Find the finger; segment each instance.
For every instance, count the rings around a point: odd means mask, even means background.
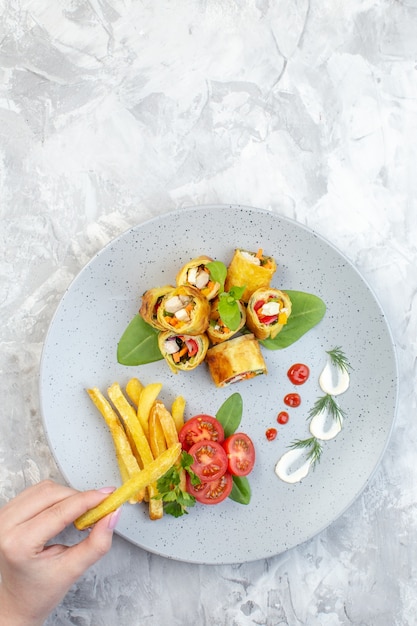
[[[34,545],[35,550],[41,551],[47,542],[61,532],[78,517],[104,500],[114,488],[112,487],[104,491],[91,490],[83,492],[76,492],[50,506],[25,523],[25,529],[30,537],[36,538]]]
[[[86,538],[79,543],[67,549],[61,555],[62,560],[66,571],[74,582],[82,573],[106,554],[110,549],[112,544],[113,532],[120,515],[121,509],[118,509],[95,524],[93,528]]]
[[[37,484],[27,488],[6,504],[0,511],[1,523],[3,528],[9,528],[14,527],[32,518],[45,509],[71,495],[78,493],[77,491],[67,486],[61,485],[50,480],[44,480]]]

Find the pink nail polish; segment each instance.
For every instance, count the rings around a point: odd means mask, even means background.
[[[122,508],[119,508],[111,514],[110,519],[109,517],[108,528],[110,530],[114,530],[119,520],[121,513]]]
[[[115,487],[104,487],[97,490],[98,491],[101,493],[105,494],[109,494],[115,491]]]

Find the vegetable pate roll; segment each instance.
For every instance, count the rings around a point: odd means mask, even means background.
[[[175,374],[178,370],[191,371],[204,361],[209,345],[209,339],[205,334],[199,335],[189,335],[177,334],[171,331],[164,331],[159,334],[158,339],[159,349],[170,368]]]
[[[157,321],[157,311],[163,297],[174,289],[174,287],[170,285],[161,287],[153,288],[146,291],[143,295],[140,310],[139,308],[139,313],[144,320],[153,327],[159,330],[163,330],[165,328]]]
[[[228,340],[240,331],[245,324],[246,318],[246,311],[244,306],[239,300],[236,303],[240,313],[240,320],[238,326],[234,329],[229,328],[223,321],[221,318],[218,310],[219,298],[217,297],[212,301],[209,326],[207,330],[207,334],[212,344],[217,344]]]
[[[208,300],[212,300],[217,294],[220,288],[220,284],[217,282],[212,280],[210,274],[207,264],[213,261],[210,257],[202,255],[190,261],[181,268],[177,275],[176,280],[176,285],[189,285],[197,288]]]
[[[210,304],[206,297],[195,287],[184,285],[180,285],[171,291],[163,297],[157,311],[157,319],[159,324],[166,330],[171,330],[178,333],[194,335],[201,335],[206,331],[209,324],[210,308]]]
[[[287,294],[277,289],[271,288],[266,289],[257,289],[250,298],[247,307],[246,324],[249,330],[259,339],[274,338],[282,329],[291,313],[291,301]]]
[[[251,295],[256,289],[264,287],[265,288],[269,287],[271,279],[277,268],[275,260],[271,257],[264,255],[261,248],[256,252],[251,252],[240,249],[236,249],[233,257],[228,267],[224,290],[228,291],[234,286],[245,286],[245,290],[241,299],[246,303]]]
[[[206,359],[212,379],[217,387],[224,387],[230,384],[255,377],[255,376],[267,373],[267,368],[258,342],[253,334],[246,334],[218,344],[211,348],[207,352]]]

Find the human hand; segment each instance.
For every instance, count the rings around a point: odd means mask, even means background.
[[[9,626],[41,626],[46,618],[84,571],[108,552],[111,546],[113,532],[121,510],[115,512],[99,521],[81,542],[71,547],[59,544],[45,545],[79,516],[102,501],[114,489],[93,490],[82,492],[46,480],[25,490],[0,509],[0,623]]]

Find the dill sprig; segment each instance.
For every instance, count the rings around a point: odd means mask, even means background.
[[[306,456],[307,460],[309,460],[313,466],[320,461],[321,456],[322,452],[322,445],[316,437],[312,437],[302,440],[299,439],[294,441],[289,447],[292,449],[298,449],[303,448],[308,449]]]
[[[346,415],[342,408],[338,405],[334,397],[329,394],[327,394],[318,398],[313,406],[309,411],[307,419],[309,420],[318,414],[326,410],[327,410],[330,416],[336,421],[341,424]]]
[[[340,369],[340,370],[348,372],[352,368],[345,354],[340,346],[339,346],[325,352],[329,355],[329,357],[334,366]]]

